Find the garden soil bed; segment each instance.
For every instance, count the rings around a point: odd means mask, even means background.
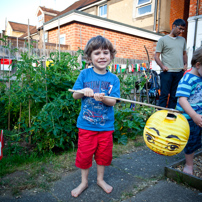
[[[187,184],[187,185],[195,188],[201,191],[202,191],[202,151],[200,151],[196,153],[194,159],[194,174],[192,175],[187,174],[183,172],[183,168],[185,163],[185,159],[183,159],[171,165],[165,167],[165,176],[176,181],[176,182],[181,183]]]

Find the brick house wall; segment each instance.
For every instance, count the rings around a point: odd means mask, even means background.
[[[184,8],[185,0],[181,0],[175,1],[177,0],[171,0],[170,15],[170,20],[169,22],[171,30],[172,28],[172,24],[174,21],[174,20],[179,18],[183,19],[184,12]]]
[[[84,49],[86,44],[89,39],[95,36],[100,35],[101,35],[109,39],[115,47],[117,51],[116,57],[134,59],[143,60],[147,60],[147,55],[144,46],[145,45],[148,51],[151,60],[153,59],[157,42],[155,41],[127,34],[101,28],[95,26],[87,25],[82,23],[74,22],[70,23],[70,24],[63,26],[60,27],[60,35],[65,34],[65,44],[70,45],[70,49],[76,51],[77,51],[79,46],[82,49]],[[58,39],[57,29],[53,29],[49,31],[49,42],[52,43],[58,43]]]
[[[196,15],[197,1],[198,0],[190,0],[189,16],[190,17],[195,16]],[[199,1],[199,6],[198,15],[202,15],[202,1]]]
[[[185,20],[186,24],[187,22],[187,20],[189,16],[189,1],[192,2],[189,0],[181,0],[175,1],[177,0],[171,0],[170,13],[170,18],[169,23],[171,31],[172,29],[172,25],[175,20],[180,18]],[[186,27],[184,34],[183,32],[182,36],[186,38],[187,36],[187,29]]]

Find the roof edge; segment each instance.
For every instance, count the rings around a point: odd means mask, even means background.
[[[162,34],[156,33],[148,30],[137,27],[123,23],[109,19],[104,18],[90,14],[86,13],[82,11],[74,10],[72,10],[68,12],[56,17],[45,23],[43,24],[46,25],[57,20],[73,13],[84,15],[90,17],[101,20],[108,22],[115,23],[115,24],[124,26],[135,29],[142,31],[147,32],[151,34],[153,34],[159,36],[165,36]]]

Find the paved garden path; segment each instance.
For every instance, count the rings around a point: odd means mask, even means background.
[[[114,188],[111,194],[106,194],[101,188],[96,185],[96,165],[94,164],[90,171],[89,180],[89,187],[77,198],[73,198],[70,193],[72,189],[79,185],[80,181],[80,170],[77,170],[68,174],[58,181],[56,181],[50,191],[46,192],[35,193],[32,191],[23,191],[21,198],[14,198],[0,197],[0,202],[110,202],[114,201],[135,202],[198,202],[202,202],[202,193],[196,190],[186,187],[181,184],[177,184],[168,180],[164,176],[164,167],[184,158],[183,152],[177,155],[169,157],[158,155],[147,148],[145,149],[139,150],[112,160],[112,165],[106,168],[105,177],[106,182],[113,186]]]

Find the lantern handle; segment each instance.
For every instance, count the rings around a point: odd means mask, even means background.
[[[138,104],[146,106],[155,108],[169,111],[170,112],[182,113],[182,111],[177,110],[169,108],[162,107],[146,103],[136,101],[120,98],[108,96],[103,96],[106,98],[115,99],[115,100],[127,102],[132,103]],[[84,94],[85,93],[80,90],[76,90],[68,89],[68,91],[73,92]]]

